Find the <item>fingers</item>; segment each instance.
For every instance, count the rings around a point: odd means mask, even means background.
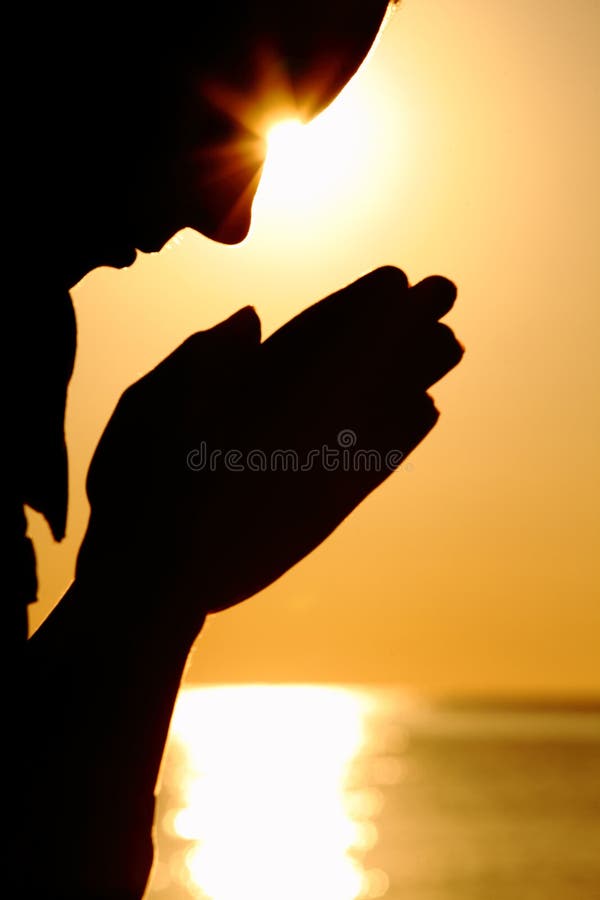
[[[406,361],[414,373],[416,384],[423,388],[427,389],[444,376],[461,361],[464,349],[448,326],[438,321],[453,308],[457,293],[456,287],[451,281],[441,276],[433,275],[423,280],[409,290],[409,296],[413,325],[410,344]]]
[[[180,399],[187,403],[193,395],[197,399],[209,393],[203,389],[208,386],[213,394],[218,386],[234,379],[237,372],[246,365],[260,347],[261,333],[260,319],[252,306],[246,306],[212,328],[194,333],[153,369],[128,390],[138,399],[142,395],[149,394],[154,405],[163,401],[170,404]]]
[[[454,368],[460,361],[464,354],[464,349],[449,327],[437,321],[425,337],[422,357],[419,364],[420,368],[420,385],[425,389],[429,388]]]
[[[392,474],[433,428],[439,416],[431,398],[425,394],[417,394],[398,406],[391,414],[377,416],[355,422],[355,429],[344,429],[338,432],[337,441],[326,444],[329,457],[318,456],[309,471],[278,476],[277,488],[273,493],[273,503],[280,503],[283,497],[286,502],[285,511],[278,517],[281,522],[293,512],[292,518],[298,530],[306,528],[313,546],[320,542],[376,488]],[[294,544],[301,545],[300,535]]]
[[[404,406],[399,409],[397,413],[398,422],[397,433],[401,439],[403,455],[402,460],[416,447],[433,428],[439,419],[440,414],[433,400],[427,393],[423,393],[407,400]]]
[[[323,316],[326,309],[333,316],[341,315],[341,305],[349,316],[359,314],[363,311],[368,312],[369,318],[376,319],[389,308],[396,309],[399,303],[407,297],[409,289],[408,279],[404,272],[396,267],[387,265],[380,267],[370,272],[311,307],[313,309],[319,307]]]
[[[250,346],[255,346],[260,343],[261,335],[261,323],[254,307],[248,305],[237,311],[228,318],[207,331],[196,333],[203,336],[204,340],[210,340],[214,347],[218,349],[220,343],[231,348],[239,347],[240,349]],[[191,340],[197,336],[192,336]]]
[[[172,368],[177,366],[206,367],[207,361],[211,363],[228,360],[237,354],[251,351],[261,343],[261,325],[260,320],[254,308],[247,305],[222,322],[207,330],[197,332],[188,338],[168,357],[159,365]]]
[[[453,282],[439,275],[434,275],[426,278],[410,289],[410,298],[415,313],[425,319],[438,320],[448,313],[453,307],[457,293],[457,289]]]
[[[372,345],[379,347],[379,365],[385,367],[385,355],[389,354],[399,387],[411,391],[415,388],[426,390],[456,366],[464,354],[464,348],[456,339],[451,329],[438,321],[452,309],[458,293],[455,284],[447,278],[437,275],[429,276],[402,294],[401,282],[405,287],[407,283],[404,273],[390,267],[383,267],[362,279],[363,284],[380,285],[390,298],[392,285],[397,284],[394,302],[388,304],[385,314],[375,321],[379,330],[378,341]],[[373,310],[369,307],[366,314],[371,315]],[[365,327],[363,336],[369,331]]]
[[[393,267],[381,267],[301,313],[263,342],[261,353],[262,383],[256,394],[272,396],[274,405],[296,405],[301,409],[312,404],[323,410],[351,410],[363,405],[385,405],[399,398],[424,392],[454,367],[462,359],[463,349],[448,327],[437,321],[452,308],[456,295],[456,286],[442,276],[431,276],[410,289],[404,272]]]
[[[153,465],[162,467],[163,471],[177,467],[177,455],[184,459],[181,446],[189,448],[193,437],[197,437],[199,422],[219,422],[219,415],[227,415],[229,411],[228,401],[231,384],[239,380],[240,370],[248,368],[252,355],[260,349],[260,321],[254,309],[247,306],[209,330],[195,333],[149,373],[124,391],[99,443],[89,468],[86,486],[91,505],[98,502],[107,486],[121,478],[131,492],[138,486],[141,493],[148,489],[139,475],[147,462],[140,448],[151,442]],[[137,481],[129,476],[134,465],[138,473]]]
[[[355,438],[357,447],[376,449],[385,455],[389,462],[387,474],[402,463],[409,453],[422,441],[435,425],[440,415],[432,399],[427,393],[418,391],[412,394],[396,398],[394,403],[371,411],[371,415],[357,425]]]
[[[312,357],[324,356],[330,358],[333,353],[341,357],[358,344],[376,336],[398,312],[400,307],[408,308],[407,300],[409,291],[407,277],[400,269],[390,266],[385,266],[371,272],[342,289],[313,304],[281,327],[264,342],[263,346],[273,365],[294,360],[305,361],[308,347]]]
[[[379,267],[363,276],[338,293],[342,293],[351,289],[355,289],[359,288],[365,291],[374,291],[387,293],[397,298],[397,296],[408,290],[409,286],[406,274],[400,269],[394,266],[387,265]]]

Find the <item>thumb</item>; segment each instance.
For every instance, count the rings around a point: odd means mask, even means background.
[[[254,308],[246,306],[235,313],[227,319],[207,330],[196,332],[189,337],[148,375],[172,377],[179,378],[184,372],[193,377],[211,370],[229,367],[233,361],[242,362],[260,346],[261,336],[261,322]]]
[[[242,346],[255,346],[261,342],[261,323],[254,307],[248,305],[234,313],[229,318],[218,324],[208,331],[200,334],[210,335],[219,339],[224,339],[228,343],[238,343]]]
[[[214,359],[223,354],[227,356],[253,350],[260,344],[261,336],[261,325],[260,320],[253,306],[246,306],[234,313],[230,317],[207,330],[195,333],[188,338],[174,353],[178,354],[181,350],[182,355],[186,353],[201,359]]]

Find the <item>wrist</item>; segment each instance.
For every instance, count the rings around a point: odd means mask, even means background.
[[[204,604],[199,596],[185,596],[184,592],[159,581],[122,573],[122,569],[114,571],[107,567],[87,567],[79,571],[69,592],[74,618],[77,622],[79,632],[108,647],[122,647],[128,652],[141,652],[153,646],[164,656],[186,658],[203,626],[206,616]]]

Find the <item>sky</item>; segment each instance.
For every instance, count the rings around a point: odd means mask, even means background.
[[[38,552],[40,600],[31,610],[32,627],[38,626],[70,584],[88,513],[84,477],[98,438],[123,389],[160,361],[192,332],[210,327],[247,303],[257,307],[265,337],[302,309],[381,264],[397,265],[413,284],[430,273],[444,274],[458,284],[458,301],[446,320],[467,349],[462,363],[431,390],[441,414],[438,424],[401,469],[376,490],[325,543],[268,589],[235,609],[210,617],[194,647],[187,682],[297,682],[396,683],[423,692],[572,694],[600,692],[600,492],[599,313],[600,5],[590,0],[567,4],[553,0],[486,0],[403,0],[359,72],[330,108],[304,131],[301,154],[276,143],[255,203],[251,235],[238,247],[224,247],[186,229],[158,254],[141,255],[128,270],[97,269],[72,291],[78,324],[78,352],[66,413],[72,491],[66,540],[55,546],[41,517],[29,512],[30,531]]]

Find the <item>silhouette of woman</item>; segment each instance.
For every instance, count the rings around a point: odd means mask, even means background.
[[[11,798],[18,844],[11,868],[15,896],[57,898],[141,898],[151,869],[154,793],[173,706],[190,650],[207,614],[236,604],[266,587],[319,544],[383,480],[433,427],[438,414],[426,390],[458,362],[463,352],[449,329],[438,322],[454,302],[454,285],[436,275],[411,288],[400,270],[384,266],[307,310],[262,344],[257,314],[247,306],[216,327],[193,336],[124,394],[99,443],[87,480],[92,513],[71,588],[36,634],[26,642],[25,604],[35,599],[35,558],[25,533],[24,503],[43,513],[57,540],[64,534],[67,505],[67,473],[63,426],[64,403],[75,351],[75,323],[68,290],[95,265],[128,266],[138,251],[158,250],[174,232],[188,226],[221,243],[238,243],[248,234],[252,201],[264,158],[264,128],[291,109],[308,119],[329,104],[361,64],[379,32],[389,4],[380,0],[309,0],[292,9],[274,0],[258,0],[234,6],[186,4],[161,17],[129,4],[99,7],[97,18],[77,21],[77,13],[47,9],[29,49],[32,65],[25,93],[36,109],[19,105],[19,170],[27,173],[18,209],[36,228],[38,262],[25,301],[15,304],[14,339],[29,368],[18,376],[10,414],[12,445],[10,501],[4,506],[12,540],[5,618],[24,692],[17,691],[18,796]],[[288,468],[239,466],[258,447],[266,459],[275,448],[291,448],[302,461],[351,425],[362,449],[377,450],[386,465]],[[215,448],[236,448],[238,463],[198,471],[188,456],[200,439]],[[35,136],[44,135],[42,166]]]

